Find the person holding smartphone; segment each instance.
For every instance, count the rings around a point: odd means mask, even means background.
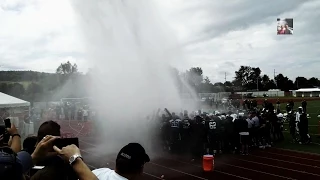
[[[5,122],[5,129],[4,134],[0,135],[0,140],[1,142],[2,140],[3,144],[7,144],[15,153],[17,153],[21,151],[21,136],[19,134],[17,129],[14,124],[10,123],[10,119],[6,119]],[[6,137],[9,136],[9,138]],[[3,142],[4,140],[5,142]]]

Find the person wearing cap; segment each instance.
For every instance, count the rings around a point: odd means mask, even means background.
[[[102,168],[91,171],[98,177],[99,180],[128,180],[137,179],[143,172],[145,162],[146,163],[150,161],[150,157],[146,154],[145,150],[140,144],[136,143],[129,143],[129,144],[123,147],[119,152],[116,159],[116,165],[115,170],[112,170],[108,168]]]

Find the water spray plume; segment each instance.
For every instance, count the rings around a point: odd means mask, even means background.
[[[179,110],[184,107],[178,89],[170,73],[170,65],[178,59],[181,59],[179,46],[174,40],[167,26],[160,19],[157,15],[157,11],[150,0],[137,0],[133,1],[125,0],[74,0],[72,5],[77,15],[84,37],[88,63],[97,68],[91,73],[92,79],[90,92],[95,104],[99,105],[100,113],[100,118],[99,122],[101,140],[104,145],[104,151],[109,151],[119,150],[119,147],[132,141],[137,141],[148,148],[151,141],[149,131],[154,131],[154,127],[150,127],[146,124],[145,117],[159,108],[165,108]]]

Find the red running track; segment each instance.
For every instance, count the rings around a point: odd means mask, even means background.
[[[164,174],[164,179],[169,180],[169,179],[198,180],[226,179],[230,180],[237,179],[249,180],[250,179],[263,179],[267,180],[274,179],[288,179],[292,180],[297,179],[320,179],[320,156],[318,155],[310,154],[274,148],[270,148],[265,150],[257,150],[253,152],[248,156],[232,155],[226,154],[215,157],[215,171],[208,173],[202,172],[201,159],[192,162],[187,158],[183,156],[172,155],[166,153],[158,154],[148,153],[151,157],[151,163],[146,163],[142,180],[162,179],[160,177]],[[94,137],[81,137],[80,142],[81,152],[86,162],[91,169],[106,167],[113,169],[115,164],[116,153],[107,155],[99,150],[94,142]],[[77,133],[77,127],[71,127]]]

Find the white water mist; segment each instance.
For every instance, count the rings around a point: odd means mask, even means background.
[[[157,14],[157,10],[153,5],[151,0],[74,0],[72,5],[77,15],[84,37],[88,62],[96,67],[92,75],[92,81],[89,88],[95,104],[99,105],[100,113],[100,119],[99,123],[101,139],[105,141],[102,146],[104,152],[113,152],[125,144],[134,141],[138,141],[148,148],[153,137],[149,132],[155,132],[144,119],[149,115],[157,109],[166,107],[169,109],[180,110],[184,107],[179,94],[178,90],[170,73],[170,63],[182,58],[179,54],[179,48],[168,28],[160,19]]]

